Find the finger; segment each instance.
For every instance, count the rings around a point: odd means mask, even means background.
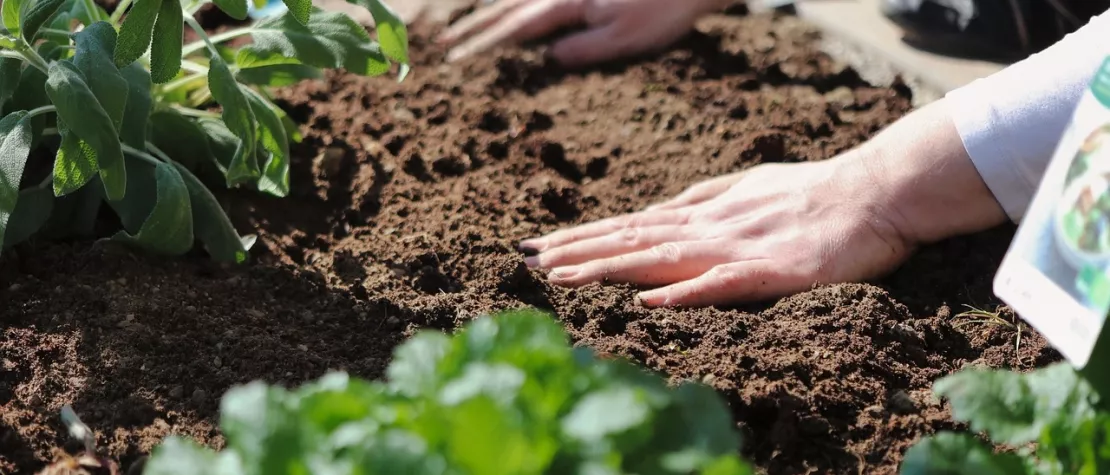
[[[639,296],[641,302],[647,307],[703,307],[715,305],[733,304],[778,297],[794,292],[806,290],[809,285],[798,280],[776,268],[771,260],[767,259],[731,263],[714,267],[703,274],[691,279],[661,288],[643,292]]]
[[[631,227],[597,237],[574,242],[550,249],[536,256],[526,257],[525,262],[531,268],[549,269],[579,264],[590,261],[617,256],[643,250],[668,242],[691,241],[710,237],[694,235],[698,231],[687,226],[675,225],[663,225],[665,226]]]
[[[737,180],[736,176],[725,175],[696,184],[688,188],[673,198],[651,206],[647,207],[646,210],[654,210],[673,209],[702,203],[718,196],[730,188]]]
[[[439,35],[438,39],[439,43],[453,44],[463,37],[469,35],[474,31],[486,28],[511,11],[529,0],[501,0],[492,5],[481,8],[456,22]]]
[[[619,38],[618,24],[614,22],[603,26],[571,35],[555,43],[548,54],[564,66],[573,67],[584,66],[618,58],[626,55],[627,41]]]
[[[628,228],[668,225],[682,225],[688,222],[689,211],[684,210],[668,210],[657,212],[642,212],[601,220],[576,227],[557,231],[542,237],[525,240],[520,243],[520,249],[536,251],[541,253],[549,249],[586,239],[598,237]]]
[[[571,0],[545,0],[528,3],[507,14],[495,24],[450,51],[445,60],[452,62],[490,49],[505,43],[525,41],[549,34],[566,25],[582,19],[584,12],[583,3]]]
[[[611,282],[645,285],[663,285],[694,278],[706,272],[714,266],[731,259],[731,249],[721,240],[670,242],[628,254],[588,262],[580,265],[555,268],[548,276],[549,281],[557,285],[575,287],[603,280]]]

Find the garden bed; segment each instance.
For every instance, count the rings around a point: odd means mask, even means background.
[[[404,83],[337,74],[279,92],[280,103],[299,124],[305,140],[293,148],[292,193],[283,200],[236,193],[224,195],[241,232],[259,232],[251,263],[240,268],[214,265],[202,254],[175,260],[150,258],[104,243],[32,243],[2,256],[0,327],[0,473],[32,473],[50,460],[56,447],[70,447],[56,415],[69,402],[100,435],[100,445],[127,465],[173,432],[219,447],[223,441],[216,427],[219,396],[232,385],[258,379],[292,386],[338,368],[366,378],[380,377],[394,347],[419,328],[452,329],[476,316],[509,307],[534,306],[556,312],[578,343],[636,361],[675,378],[704,380],[724,396],[745,439],[744,454],[767,473],[894,473],[905,449],[922,435],[957,427],[929,392],[933,381],[970,363],[1031,369],[1059,359],[1041,338],[1025,330],[1018,346],[1012,329],[987,325],[953,328],[955,316],[969,305],[994,309],[990,280],[1014,230],[1009,227],[924,248],[902,269],[881,282],[823,287],[783,299],[734,309],[648,310],[635,304],[631,287],[596,284],[576,290],[553,287],[525,267],[515,242],[573,224],[639,209],[706,178],[768,162],[822,160],[857,145],[910,109],[909,88],[873,86],[816,49],[816,34],[793,17],[735,15],[708,18],[694,34],[664,55],[574,74],[546,64],[536,50],[514,50],[446,66],[426,27],[412,33],[414,72]]]

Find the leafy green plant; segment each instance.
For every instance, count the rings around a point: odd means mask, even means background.
[[[397,348],[384,382],[367,382],[336,372],[292,391],[258,382],[232,388],[221,400],[220,424],[227,443],[219,453],[174,435],[156,447],[143,469],[146,475],[239,474],[456,474],[461,475],[560,474],[680,474],[733,475],[753,473],[737,454],[740,442],[728,410],[713,389],[692,382],[672,387],[665,380],[623,361],[597,358],[589,349],[572,347],[560,325],[540,312],[520,310],[475,320],[451,338],[439,332],[421,332]]]
[[[211,189],[249,187],[280,198],[289,192],[290,141],[300,141],[296,125],[272,100],[269,89],[321,77],[321,69],[340,69],[366,76],[386,74],[396,62],[400,81],[409,72],[405,24],[380,0],[348,0],[369,10],[375,19],[377,41],[348,15],[316,9],[309,0],[284,0],[288,11],[247,26],[209,37],[193,16],[209,0],[122,0],[111,16],[91,0],[4,0],[0,12],[0,241],[5,249],[35,236],[50,238],[93,235],[98,214],[105,202],[119,219],[119,229],[110,237],[154,253],[177,255],[190,251],[198,239],[213,259],[243,263],[254,238],[238,234]],[[215,5],[234,19],[247,19],[249,0],[215,0]],[[252,42],[238,49],[225,46],[229,40],[250,35]],[[197,33],[199,41],[184,45],[185,24]]]
[[[954,418],[969,424],[972,431],[986,434],[992,443],[1008,445],[1012,450],[998,452],[989,444],[970,434],[942,433],[924,439],[907,451],[901,469],[902,475],[966,474],[970,475],[1015,474],[1110,474],[1110,414],[1104,410],[1099,396],[1079,373],[1065,363],[1059,363],[1030,373],[974,368],[964,370],[940,380],[935,384],[934,391],[949,400]]]

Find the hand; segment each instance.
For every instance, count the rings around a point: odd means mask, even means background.
[[[455,47],[448,53],[447,60],[453,61],[486,51],[504,43],[532,40],[552,33],[562,28],[584,23],[588,29],[557,41],[551,49],[551,55],[566,66],[579,66],[647,52],[667,46],[691,30],[698,18],[726,4],[719,0],[497,0],[493,4],[482,8],[457,22],[440,37],[440,42]],[[480,31],[477,35],[460,44],[464,37]]]
[[[973,164],[951,119],[946,97],[908,114],[856,149],[827,161],[792,164],[767,164],[696,185],[672,200],[639,212],[588,224],[520,243],[522,250],[537,253],[525,259],[530,267],[550,270],[549,279],[557,285],[578,286],[602,280],[662,287],[639,294],[646,306],[707,306],[773,298],[805,290],[816,284],[856,282],[880,276],[894,269],[918,246],[955,236],[982,231],[1005,222],[1007,217]]]
[[[539,253],[525,259],[531,268],[550,269],[549,278],[554,284],[574,287],[601,280],[662,287],[639,294],[646,306],[708,306],[771,298],[806,290],[818,283],[834,283],[871,278],[892,270],[907,257],[916,244],[899,231],[886,203],[889,198],[878,193],[860,159],[851,153],[829,161],[794,164],[767,164],[695,185],[674,199],[636,213],[591,223],[520,243],[522,249]]]

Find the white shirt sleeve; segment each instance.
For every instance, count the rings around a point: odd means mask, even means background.
[[[1110,53],[1110,11],[1094,18],[1086,25],[1045,50],[992,75],[975,81],[946,95],[946,100],[959,135],[976,168],[997,200],[1013,221],[1020,221],[1032,199],[1047,166],[1079,100],[1103,61]]]

